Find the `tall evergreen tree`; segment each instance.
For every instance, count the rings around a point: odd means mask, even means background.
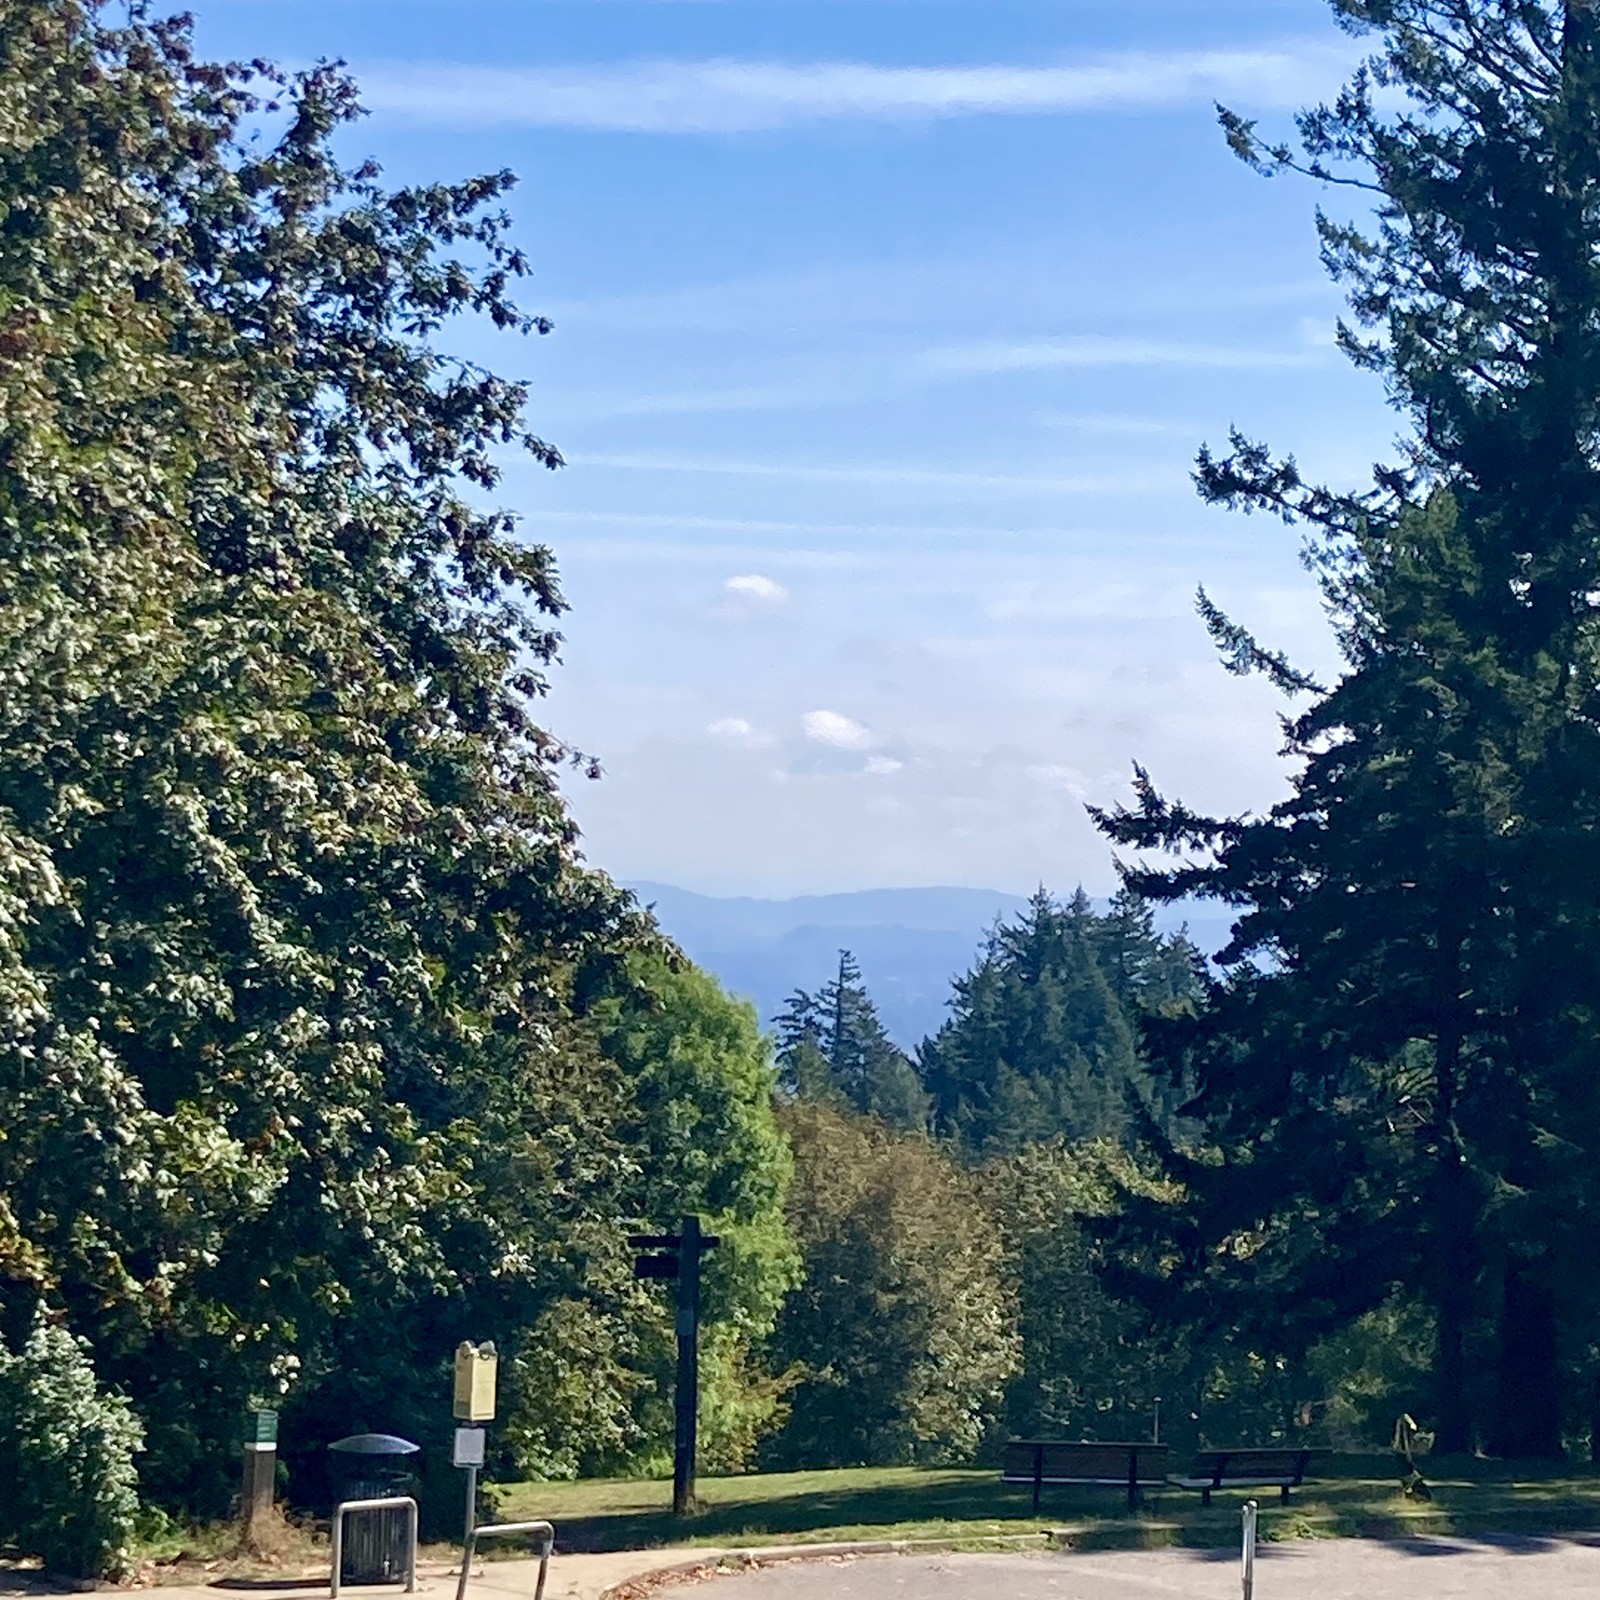
[[[865,1114],[875,1115],[896,1128],[920,1129],[926,1126],[928,1103],[910,1059],[888,1038],[852,953],[841,950],[837,975],[813,995],[797,990],[778,1019],[780,1072],[790,1092],[816,1099],[835,1098]]]
[[[1141,772],[1136,807],[1101,819],[1119,843],[1186,854],[1178,869],[1132,871],[1128,882],[1148,896],[1212,895],[1240,908],[1226,982],[1198,1018],[1155,1028],[1152,1045],[1172,1068],[1193,1074],[1224,1163],[1187,1174],[1206,1205],[1189,1242],[1196,1261],[1229,1262],[1234,1287],[1276,1285],[1278,1337],[1380,1301],[1399,1279],[1424,1292],[1436,1315],[1439,1446],[1463,1450],[1480,1437],[1508,1454],[1555,1454],[1595,1332],[1595,1302],[1575,1221],[1595,1199],[1600,899],[1600,27],[1594,0],[1332,0],[1337,21],[1376,50],[1336,102],[1300,116],[1296,143],[1270,144],[1230,112],[1221,119],[1233,150],[1263,172],[1299,171],[1371,200],[1370,217],[1318,217],[1325,263],[1349,291],[1355,320],[1338,334],[1352,360],[1379,375],[1412,428],[1398,466],[1379,469],[1370,492],[1342,493],[1304,483],[1294,462],[1236,435],[1226,457],[1200,456],[1199,486],[1213,502],[1269,512],[1303,528],[1347,665],[1326,691],[1201,599],[1202,612],[1228,663],[1313,700],[1288,726],[1294,794],[1264,818],[1204,819],[1162,798]]]

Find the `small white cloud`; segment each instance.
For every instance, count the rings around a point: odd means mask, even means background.
[[[1045,787],[1064,792],[1076,800],[1086,800],[1088,789],[1084,775],[1070,767],[1059,765],[1031,765],[1024,769],[1026,777]]]
[[[706,734],[713,739],[745,748],[767,748],[776,742],[774,735],[756,727],[747,720],[739,717],[728,717],[714,721],[706,727]]]
[[[760,574],[744,574],[730,577],[724,582],[724,590],[728,599],[745,605],[766,608],[781,606],[789,599],[789,591],[774,579]]]
[[[867,728],[847,715],[833,710],[819,709],[807,713],[800,719],[805,736],[812,741],[840,750],[864,750],[871,745],[871,736]]]
[[[864,770],[867,774],[880,776],[892,774],[901,770],[904,763],[897,759],[885,756],[871,756],[866,761]]]

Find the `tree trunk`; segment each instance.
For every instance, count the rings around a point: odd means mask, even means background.
[[[1495,1453],[1506,1458],[1561,1458],[1564,1453],[1561,1435],[1562,1410],[1555,1309],[1550,1290],[1535,1280],[1526,1265],[1513,1261],[1507,1266],[1502,1302],[1496,1424],[1492,1444]]]
[[[1434,1297],[1438,1315],[1436,1450],[1441,1454],[1470,1453],[1475,1443],[1467,1380],[1466,1337],[1475,1271],[1470,1183],[1456,1125],[1456,1106],[1461,1067],[1462,1033],[1458,997],[1460,986],[1460,942],[1458,937],[1441,940],[1441,976],[1435,1060],[1435,1122],[1436,1156],[1434,1215],[1438,1277]]]

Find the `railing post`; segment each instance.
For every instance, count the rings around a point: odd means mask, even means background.
[[[1034,1446],[1033,1475],[1033,1509],[1036,1514],[1040,1510],[1043,1481],[1044,1445],[1037,1442]]]
[[[1253,1600],[1254,1567],[1257,1533],[1257,1501],[1251,1500],[1244,1505],[1242,1512],[1242,1600]]]
[[[463,1558],[455,1600],[465,1600],[472,1560],[480,1537],[493,1537],[532,1533],[540,1538],[540,1563],[534,1600],[543,1600],[549,1559],[553,1549],[554,1533],[553,1525],[543,1520],[523,1523],[487,1525],[475,1528],[468,1533],[463,1550]]]

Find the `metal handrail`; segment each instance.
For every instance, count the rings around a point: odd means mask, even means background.
[[[554,1526],[545,1520],[496,1525],[490,1524],[474,1528],[467,1536],[464,1546],[460,1577],[455,1600],[464,1600],[474,1552],[478,1538],[485,1536],[504,1536],[535,1533],[540,1536],[540,1563],[534,1600],[543,1600],[548,1565],[553,1546]]]
[[[332,1564],[330,1584],[331,1600],[339,1600],[345,1521],[346,1514],[353,1512],[404,1509],[407,1520],[408,1546],[406,1577],[406,1593],[416,1593],[416,1579],[418,1536],[418,1510],[416,1501],[407,1495],[340,1502],[334,1508],[331,1533],[332,1539]]]

